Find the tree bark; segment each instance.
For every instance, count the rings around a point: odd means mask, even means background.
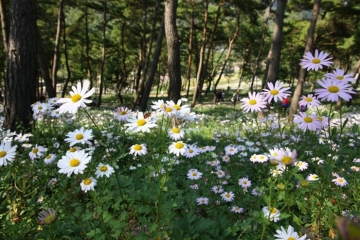
[[[188,75],[187,73],[188,83],[186,97],[187,99],[189,96],[190,87],[191,79],[191,74],[192,58],[193,44],[192,42],[195,25],[194,20],[194,3],[192,0],[190,1],[191,7],[191,24],[189,36],[188,53],[188,63],[187,61],[188,69]]]
[[[37,29],[36,35],[37,59],[38,57],[39,66],[45,83],[46,91],[48,95],[49,99],[50,98],[56,97],[56,89],[53,87],[51,78],[49,73],[48,64],[45,58],[45,54],[44,49],[42,44],[42,40],[39,32]]]
[[[104,20],[103,20],[102,39],[103,37],[102,52],[101,62],[100,73],[100,85],[98,103],[98,107],[100,107],[102,98],[104,82],[104,77],[105,63],[106,57],[105,53],[106,49],[106,36],[107,18],[107,0],[104,0],[104,10],[103,14]]]
[[[221,8],[225,3],[223,0],[219,0],[218,6],[215,18],[214,26],[213,27],[211,36],[209,40],[209,43],[207,47],[208,51],[206,56],[204,65],[200,74],[200,84],[199,82],[200,89],[202,89],[204,84],[204,80],[205,80],[210,58],[210,54],[212,51],[214,43],[215,35],[216,35],[219,18],[220,18]],[[202,102],[202,98],[201,93],[200,91],[200,95],[196,97],[198,97],[199,102]]]
[[[227,54],[222,66],[220,73],[217,80],[214,84],[213,95],[214,93],[214,104],[216,104],[216,90],[218,83],[219,85],[220,80],[225,68],[230,56],[232,49],[233,44],[237,37],[239,33],[240,27],[240,13],[238,12],[236,12],[237,16],[236,17],[236,21],[237,23],[235,32],[231,40],[229,40],[229,45]]]
[[[3,0],[0,0],[0,14],[2,30],[2,34],[4,47],[5,52],[8,53],[8,25],[5,17],[4,4]]]
[[[4,128],[9,129],[12,131],[18,131],[24,128],[29,130],[32,113],[31,105],[36,101],[36,0],[12,0],[10,4],[10,27],[7,59],[8,63],[7,68],[7,77],[5,83],[5,105],[4,109],[5,115]],[[19,121],[20,125],[16,123]]]
[[[57,23],[57,30],[55,40],[54,53],[52,71],[52,84],[55,89],[56,89],[57,81],[57,75],[59,59],[59,48],[61,35],[62,17],[64,17],[63,12],[63,0],[59,0],[58,18]]]
[[[177,30],[176,21],[176,11],[178,3],[178,0],[166,0],[165,7],[165,33],[167,42],[168,58],[167,63],[168,67],[169,79],[169,83],[168,96],[169,100],[176,102],[181,98],[181,80],[180,57],[180,44]]]
[[[200,54],[199,62],[197,68],[197,72],[196,83],[194,87],[194,91],[193,98],[191,103],[191,107],[194,107],[195,105],[198,94],[200,91],[200,95],[202,89],[200,89],[201,76],[204,63],[204,59],[206,44],[207,25],[208,19],[208,11],[209,1],[207,0],[205,0],[205,4],[204,23],[203,29],[202,44],[200,50]]]
[[[303,68],[300,68],[300,71],[298,81],[292,99],[289,111],[288,120],[291,124],[293,121],[294,115],[296,112],[298,108],[298,104],[300,97],[301,93],[302,95],[303,84],[306,78],[307,71]],[[305,50],[304,49],[304,54],[309,51],[311,51],[314,41],[314,37],[316,25],[320,9],[320,4],[321,0],[314,0],[314,2],[312,12],[312,17],[310,23],[310,24],[307,35]]]
[[[71,78],[71,72],[69,64],[69,60],[67,50],[66,30],[66,26],[65,17],[63,16],[62,19],[63,38],[63,47],[65,59],[65,64],[67,72],[67,79],[65,80],[65,84],[64,84],[62,93],[62,97],[64,97],[67,89],[68,83],[70,82]],[[62,15],[65,15],[64,14],[64,12],[62,10]]]
[[[270,3],[266,14],[267,14],[265,21],[263,25],[263,30],[259,48],[259,50],[255,65],[255,66],[251,80],[250,92],[253,92],[253,88],[255,80],[256,75],[259,68],[261,56],[262,56],[264,44],[265,42],[266,33],[268,28],[268,21],[271,14],[271,9],[275,0],[272,0]]]
[[[87,66],[87,75],[90,82],[90,89],[92,89],[93,85],[92,73],[90,61],[90,49],[89,32],[89,28],[88,17],[89,13],[88,12],[87,2],[86,1],[85,12],[85,32],[86,50],[85,54]]]
[[[140,109],[142,112],[146,111],[147,105],[155,75],[157,68],[158,62],[160,57],[164,35],[164,27],[165,23],[163,18],[159,31],[155,51],[153,55],[153,60],[150,71],[149,75],[143,95],[141,98]]]
[[[267,74],[267,78],[266,82],[271,82],[273,83],[277,81],[280,63],[281,53],[283,33],[283,27],[285,12],[287,1],[288,0],[278,0],[277,3],[277,7],[275,19],[275,23],[273,39],[270,51],[268,56],[269,64]]]

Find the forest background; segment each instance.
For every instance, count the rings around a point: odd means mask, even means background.
[[[45,95],[49,97],[64,97],[72,85],[81,79],[89,79],[97,94],[93,98],[98,106],[102,105],[104,93],[116,95],[118,103],[145,111],[151,94],[158,96],[166,95],[170,100],[176,101],[181,97],[189,98],[192,106],[203,101],[205,95],[222,88],[240,89],[244,92],[258,90],[266,87],[267,82],[274,82],[279,79],[292,87],[293,93],[290,114],[296,112],[298,100],[305,84],[307,91],[312,91],[316,81],[322,76],[307,75],[305,70],[300,69],[299,61],[305,52],[317,49],[328,52],[333,58],[334,67],[343,69],[347,74],[352,73],[356,79],[354,86],[356,90],[359,83],[360,51],[359,36],[360,0],[288,0],[271,1],[267,0],[216,0],[143,0],[139,1],[119,0],[79,0],[75,1],[63,0],[0,0],[1,32],[4,51],[1,51],[0,72],[0,86],[4,94],[5,128],[15,130],[19,127],[16,123],[19,119],[23,127],[29,126],[32,111],[30,105]],[[132,94],[131,102],[123,102],[126,94]]]

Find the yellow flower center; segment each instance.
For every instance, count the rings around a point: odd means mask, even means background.
[[[282,163],[286,165],[289,165],[291,163],[292,159],[290,156],[284,156],[281,160]]]
[[[86,185],[90,185],[92,181],[90,178],[88,178],[84,180],[84,184]]]
[[[69,149],[69,152],[73,152],[77,151],[77,148],[75,147],[73,147]]]
[[[52,215],[47,215],[49,216],[46,216],[44,220],[46,224],[48,224],[52,223],[55,219]]]
[[[250,101],[249,99],[249,104],[252,105],[256,105],[257,101],[255,99],[251,99]]]
[[[293,237],[290,237],[286,240],[297,240]]]
[[[226,198],[230,198],[230,194],[228,193],[226,193],[225,196]]]
[[[314,58],[311,62],[314,64],[318,64],[322,61],[318,58]]]
[[[180,110],[181,107],[180,106],[176,104],[177,105],[172,106],[177,110]]]
[[[306,116],[305,118],[304,116],[304,120],[306,123],[310,123],[313,122],[313,119],[310,117]]]
[[[100,167],[100,171],[102,172],[106,172],[107,170],[107,166],[104,165]]]
[[[331,93],[335,93],[339,92],[340,89],[336,86],[330,86],[329,88],[328,86],[328,91]]]
[[[42,108],[42,106],[38,106],[38,109],[41,110]]]
[[[172,132],[175,133],[180,133],[180,129],[175,127],[173,129],[172,127]]]
[[[190,148],[189,153],[193,153],[195,151],[191,149]]]
[[[70,166],[73,167],[77,167],[80,163],[81,162],[77,159],[74,158],[70,160]]]
[[[195,171],[194,173],[193,171],[192,176],[194,176],[194,177],[198,175]]]
[[[344,78],[344,76],[340,75],[341,76],[337,76],[335,77],[339,80],[343,80]]]
[[[81,95],[77,93],[78,94],[74,94],[71,98],[72,102],[74,103],[78,102],[81,98]]]
[[[180,149],[181,149],[185,146],[184,145],[182,142],[178,142],[175,144],[175,148]]]
[[[166,110],[164,111],[168,112],[172,112],[172,108],[168,107],[164,109]]]
[[[247,183],[247,181],[243,181],[243,184],[246,185]]]
[[[345,181],[341,178],[339,178],[338,181],[339,182],[341,183]]]
[[[280,92],[278,90],[274,89],[270,91],[270,94],[274,96],[278,94]]]
[[[128,113],[125,111],[120,111],[119,114],[122,115],[126,115]]]
[[[258,157],[263,160],[264,158],[265,160],[265,156],[263,155],[262,155],[258,156]]]
[[[7,152],[5,151],[0,151],[0,158],[4,157],[5,155],[6,157]]]
[[[50,153],[49,155],[46,156],[46,159],[50,159],[51,157]]]
[[[306,97],[305,100],[307,102],[312,102],[312,98],[308,97]]]
[[[39,149],[38,148],[34,148],[32,151],[32,153],[36,154],[37,153]]]
[[[80,133],[75,136],[76,140],[80,140],[83,139],[83,134]]]
[[[273,214],[277,213],[277,209],[272,207],[271,206],[270,210],[272,214]]]
[[[139,119],[137,122],[137,125],[140,126],[144,126],[146,123],[147,122],[143,119]]]
[[[134,145],[133,149],[136,151],[138,151],[142,150],[142,146],[138,144]]]

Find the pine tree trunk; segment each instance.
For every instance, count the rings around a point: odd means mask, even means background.
[[[165,32],[167,44],[168,56],[167,65],[168,63],[169,83],[168,96],[169,100],[176,102],[181,98],[181,80],[180,57],[180,43],[177,30],[176,21],[176,11],[178,3],[178,0],[166,0],[165,7]]]
[[[140,109],[143,113],[146,109],[151,90],[155,76],[156,71],[161,52],[163,39],[164,37],[164,24],[165,26],[164,19],[163,19],[160,27],[158,36],[155,50],[153,56],[153,60],[150,71],[149,75],[143,95],[141,98]]]
[[[59,59],[60,54],[59,53],[60,38],[61,36],[62,17],[64,17],[63,10],[63,0],[60,0],[59,3],[58,15],[57,26],[57,30],[55,40],[54,53],[52,71],[52,84],[55,89],[56,89],[57,81],[57,75]]]
[[[65,59],[65,64],[67,72],[67,78],[63,87],[62,93],[62,97],[64,97],[67,89],[68,83],[70,82],[71,78],[71,72],[69,64],[69,60],[67,50],[66,30],[66,24],[64,16],[62,19],[63,38],[63,47]],[[64,15],[64,13],[62,10],[62,14]]]
[[[267,74],[267,78],[266,82],[271,82],[273,83],[277,81],[280,63],[281,52],[282,44],[283,33],[283,29],[285,10],[287,2],[287,0],[278,0],[277,3],[277,8],[276,12],[275,23],[273,39],[271,47],[268,58],[269,62],[269,64]]]
[[[298,108],[298,104],[300,97],[301,93],[302,95],[303,84],[306,78],[306,73],[307,73],[306,69],[302,68],[300,70],[298,81],[292,99],[289,111],[288,120],[291,124],[293,121],[294,115],[296,112]],[[320,0],[314,0],[314,3],[312,13],[312,17],[308,31],[307,36],[306,44],[304,54],[309,51],[311,51],[314,40],[314,36],[316,24],[318,17],[318,16],[320,9]]]
[[[102,39],[103,37],[102,52],[101,64],[100,73],[100,85],[98,103],[98,107],[100,107],[102,98],[104,82],[104,76],[105,66],[106,54],[105,56],[106,50],[106,36],[107,18],[107,0],[104,0],[104,7],[103,20]]]
[[[203,29],[202,44],[200,50],[200,55],[197,68],[197,72],[196,83],[194,87],[194,91],[193,98],[191,103],[191,107],[194,107],[199,93],[201,94],[200,84],[201,80],[204,62],[204,57],[206,45],[207,24],[208,20],[208,9],[209,1],[207,0],[205,0],[205,4],[204,23]]]
[[[29,130],[32,113],[31,105],[36,101],[36,15],[36,0],[12,0],[10,4],[10,22],[9,41],[7,57],[8,64],[7,67],[7,77],[5,83],[5,105],[4,109],[5,115],[4,127],[12,131],[19,130],[23,127]],[[22,126],[17,125],[18,120]]]

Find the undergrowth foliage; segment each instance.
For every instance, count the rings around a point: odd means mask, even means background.
[[[32,133],[13,133],[2,129],[0,151],[0,220],[0,237],[6,239],[229,239],[336,239],[341,237],[335,223],[340,215],[357,222],[359,214],[360,157],[358,151],[360,135],[358,109],[352,107],[345,111],[334,112],[334,102],[353,93],[346,86],[326,77],[321,81],[322,91],[317,91],[321,102],[313,95],[304,96],[302,104],[311,103],[304,112],[299,112],[293,124],[288,124],[281,101],[289,95],[288,90],[279,82],[260,94],[252,94],[242,100],[241,110],[221,105],[207,106],[191,110],[183,99],[176,102],[160,100],[152,103],[152,112],[133,112],[123,106],[113,110],[83,108],[91,91],[87,92],[88,83],[78,84],[65,100],[51,99],[33,104],[34,116]],[[328,65],[327,54],[324,59],[315,60],[314,65],[325,59]],[[337,99],[331,94],[343,91]],[[263,111],[262,118],[258,117],[258,111]],[[60,109],[57,103],[64,103]],[[307,53],[307,59],[313,60]],[[341,231],[349,231],[344,227]]]

